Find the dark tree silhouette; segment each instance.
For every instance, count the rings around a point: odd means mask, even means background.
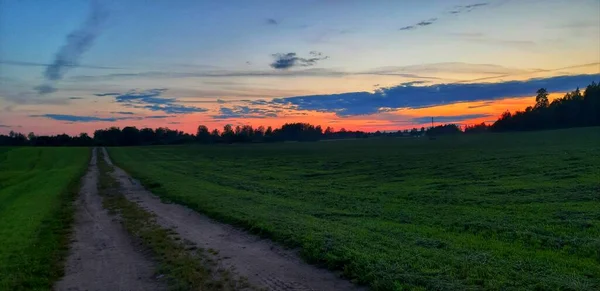
[[[548,95],[549,95],[546,89],[545,88],[541,88],[535,93],[537,93],[536,98],[536,108],[544,108],[548,107],[549,103],[548,99]]]
[[[529,106],[523,111],[518,111],[514,113],[507,112],[503,113],[495,123],[491,126],[491,130],[496,131],[531,130],[551,129],[562,128],[588,126],[600,126],[600,84],[594,82],[587,86],[583,94],[579,88],[571,92],[566,93],[563,98],[558,98],[549,103],[548,98],[548,92],[543,88],[537,91],[536,102],[534,107]]]

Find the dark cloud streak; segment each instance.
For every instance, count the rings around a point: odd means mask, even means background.
[[[296,53],[292,52],[288,53],[279,53],[271,55],[276,59],[275,61],[269,65],[276,70],[285,70],[294,67],[298,66],[302,67],[313,66],[319,61],[323,60],[328,59],[328,56],[323,56],[323,54],[315,51],[310,51],[311,58],[306,58],[298,57]]]
[[[113,122],[123,120],[132,120],[155,119],[159,119],[168,118],[174,116],[166,115],[142,116],[115,117],[109,117],[87,116],[74,115],[62,114],[44,114],[40,115],[30,115],[30,117],[39,117],[51,119],[60,121],[75,122],[80,122],[84,123],[89,122]]]
[[[235,106],[231,108],[225,107],[220,107],[220,114],[212,116],[215,119],[220,119],[243,118],[258,118],[277,117],[277,114],[281,112],[281,110],[260,108],[253,108],[246,106]]]
[[[454,6],[453,9],[448,12],[449,14],[456,15],[467,13],[484,6],[486,6],[490,3],[484,2],[478,3],[467,5],[462,5]],[[415,24],[402,27],[398,30],[402,31],[407,31],[414,30],[420,27],[430,26],[438,21],[438,17],[434,17],[427,20],[421,21]]]
[[[269,104],[290,106],[297,110],[304,110],[326,112],[333,112],[340,116],[365,115],[402,108],[421,108],[461,102],[484,101],[515,97],[535,95],[536,89],[545,88],[552,92],[562,92],[590,84],[591,82],[600,80],[600,74],[580,75],[532,79],[524,81],[511,81],[496,83],[455,83],[424,86],[406,86],[402,85],[388,88],[382,88],[374,92],[352,92],[339,94],[303,96],[273,99]]]
[[[162,88],[154,89],[140,91],[134,89],[122,94],[116,93],[104,93],[94,94],[97,96],[116,96],[115,101],[122,104],[127,107],[133,108],[144,109],[152,111],[157,111],[164,112],[168,114],[184,114],[202,112],[208,111],[208,109],[198,107],[181,105],[176,103],[178,99],[164,97],[160,96],[168,89]]]
[[[54,60],[46,69],[44,73],[44,77],[47,82],[55,82],[62,79],[67,72],[72,68],[78,66],[81,56],[90,49],[101,30],[101,26],[108,16],[108,11],[97,1],[91,1],[90,11],[83,25],[78,29],[72,32],[66,37],[66,41],[56,54]],[[35,88],[39,94],[45,94],[52,93],[45,90],[43,90],[44,86],[51,86],[49,83]]]

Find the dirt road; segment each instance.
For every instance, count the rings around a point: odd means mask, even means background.
[[[246,277],[252,285],[272,290],[356,290],[360,289],[349,282],[338,277],[330,271],[318,268],[304,263],[294,251],[283,249],[269,240],[259,238],[225,224],[219,223],[207,217],[180,205],[163,203],[120,168],[115,167],[114,177],[118,180],[121,185],[123,194],[129,199],[136,202],[147,210],[157,215],[157,221],[161,226],[174,229],[179,236],[195,243],[202,248],[216,250],[221,258],[221,263],[227,268],[233,268],[237,274]],[[108,155],[103,147],[105,160],[108,164],[112,164]]]
[[[164,290],[165,286],[153,278],[154,274],[154,265],[135,247],[127,233],[121,226],[102,206],[102,199],[98,194],[98,170],[96,164],[97,153],[94,148],[87,173],[83,179],[78,199],[77,198],[73,240],[66,263],[65,276],[54,286],[56,290]]]

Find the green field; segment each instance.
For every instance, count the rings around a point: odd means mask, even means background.
[[[32,148],[24,147],[18,148],[0,147],[0,290],[24,290],[49,289],[62,272],[61,262],[64,258],[73,211],[71,203],[81,177],[85,171],[89,157],[89,148]]]
[[[600,286],[600,128],[586,128],[554,131],[445,137],[432,140],[424,138],[406,139],[400,138],[301,143],[212,146],[163,146],[108,149],[113,160],[143,182],[151,190],[165,199],[184,204],[220,220],[235,224],[293,247],[299,247],[306,260],[343,271],[347,277],[380,290],[425,289],[439,290],[460,289],[483,289],[598,290]]]

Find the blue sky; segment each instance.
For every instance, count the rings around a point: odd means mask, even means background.
[[[392,111],[410,108],[416,93],[443,84],[448,88],[458,88],[459,84],[494,84],[494,95],[466,96],[459,90],[451,91],[455,96],[428,94],[427,106],[447,105],[453,102],[492,100],[529,96],[532,91],[514,90],[513,81],[556,82],[557,92],[584,84],[600,75],[600,0],[385,1],[176,1],[7,1],[0,2],[0,122],[0,131],[74,132],[112,125],[157,126],[161,122],[175,124],[189,132],[200,123],[219,126],[229,123],[279,123],[291,121],[331,122],[361,129],[361,121],[380,120]],[[409,126],[418,116],[407,116],[379,125],[386,128]],[[359,103],[352,103],[333,96],[359,92],[371,94]],[[138,98],[124,103],[123,96],[159,91],[161,100]],[[374,97],[381,88],[395,93],[392,101],[380,102]],[[483,112],[458,112],[450,116],[480,116]],[[121,118],[113,112],[133,112],[136,118]],[[558,76],[572,76],[567,84],[564,79],[549,79]],[[300,104],[280,100],[297,100],[310,95]],[[360,120],[353,119],[343,111],[362,116]],[[158,112],[165,119],[153,118]]]

